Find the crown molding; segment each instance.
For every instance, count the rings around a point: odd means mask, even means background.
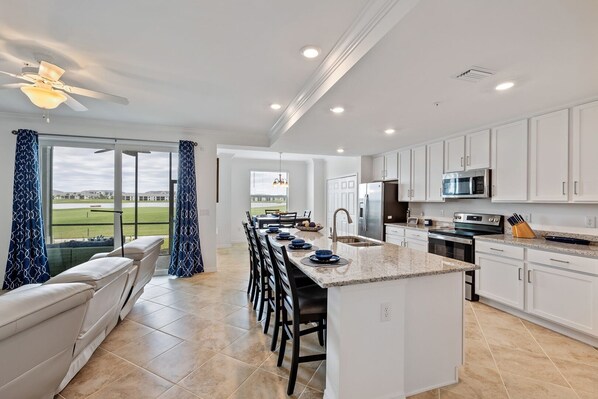
[[[402,20],[420,0],[370,0],[351,25],[343,34],[329,53],[287,107],[271,129],[269,135],[271,145],[286,132],[327,92],[401,20]]]

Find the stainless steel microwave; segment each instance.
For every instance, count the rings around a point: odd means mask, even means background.
[[[476,170],[472,170],[460,172],[456,172],[443,174],[442,183],[442,198],[490,198],[490,169],[478,169]]]

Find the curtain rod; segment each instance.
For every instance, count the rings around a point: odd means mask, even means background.
[[[126,139],[122,139],[111,137],[106,137],[84,136],[77,136],[61,134],[39,133],[38,134],[45,136],[61,137],[70,138],[75,137],[79,138],[98,139],[119,140],[143,141],[154,143],[167,144],[178,144],[178,142],[152,140],[142,139],[144,140]],[[12,132],[13,136],[18,134],[18,130],[13,130]],[[198,146],[197,142],[192,141],[194,146]]]

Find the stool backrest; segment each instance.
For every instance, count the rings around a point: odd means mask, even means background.
[[[249,225],[252,226],[253,224],[253,219],[250,213],[250,211],[246,211],[246,215],[247,219]]]
[[[311,214],[311,210],[305,210],[303,214],[303,217],[310,218]]]
[[[253,227],[249,227],[248,229],[250,240],[252,245],[252,249],[255,261],[257,262],[257,266],[259,270],[260,275],[266,277],[270,274],[268,272],[266,269],[263,261],[263,257],[261,251],[261,243],[257,237],[259,233],[257,229]]]
[[[269,239],[268,234],[264,233],[257,233],[260,244],[263,262],[265,267],[272,278],[276,286],[272,287],[276,292],[280,283],[279,280],[278,272],[275,265],[274,256],[272,252],[272,246]]]
[[[283,306],[287,307],[292,306],[288,310],[292,313],[299,309],[298,304],[296,284],[292,270],[292,266],[288,258],[286,248],[277,244],[271,244],[272,252],[278,273],[281,294],[283,298]]]

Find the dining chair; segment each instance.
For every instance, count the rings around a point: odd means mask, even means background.
[[[300,356],[300,344],[301,336],[312,333],[317,332],[321,342],[324,335],[327,313],[327,290],[316,285],[298,289],[287,253],[286,248],[274,243],[271,245],[274,262],[279,273],[280,281],[282,324],[281,342],[278,356],[277,367],[281,366],[283,362],[287,340],[292,340],[292,350],[291,367],[287,392],[288,396],[293,393],[296,381],[299,363],[325,360],[326,353],[306,356]],[[300,330],[300,324],[317,323],[317,326]]]
[[[266,215],[277,214],[281,211],[278,209],[266,209],[264,212]]]
[[[249,279],[247,292],[250,297],[250,300],[253,304],[253,308],[256,309],[257,303],[257,292],[258,288],[257,283],[258,283],[257,278],[258,274],[256,270],[255,253],[254,255],[253,246],[250,235],[248,223],[246,222],[242,222],[243,227],[247,240],[249,256],[250,266],[249,264],[250,275]]]
[[[257,279],[257,284],[259,299],[257,300],[258,306],[258,315],[257,320],[262,320],[266,302],[269,298],[267,297],[272,294],[269,286],[270,278],[270,273],[266,267],[262,253],[261,244],[260,240],[258,238],[258,230],[254,228],[249,228],[249,234],[256,263]]]
[[[246,211],[246,216],[249,226],[253,226],[254,224],[254,222],[252,217],[250,211]]]
[[[308,218],[310,218],[311,214],[311,210],[305,210],[303,214],[303,217]]]
[[[285,212],[279,214],[279,221],[278,226],[280,227],[284,227],[288,228],[295,227],[297,218],[297,212]]]

